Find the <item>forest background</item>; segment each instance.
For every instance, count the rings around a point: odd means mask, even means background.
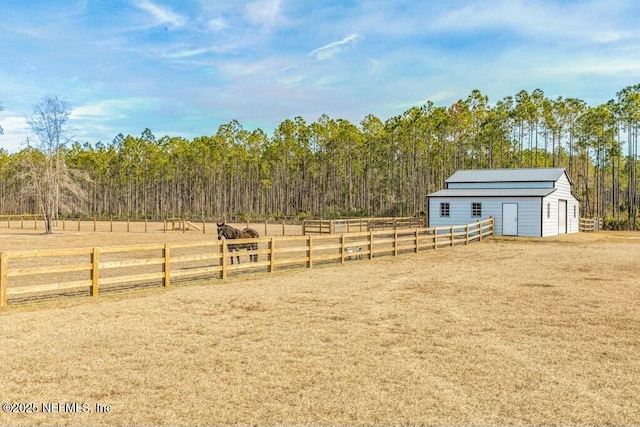
[[[49,198],[56,215],[148,219],[158,219],[177,216],[198,219],[248,219],[371,216],[401,216],[424,215],[427,195],[442,188],[445,180],[458,169],[565,167],[580,199],[581,217],[604,217],[607,228],[638,229],[638,137],[640,121],[640,84],[621,89],[613,100],[594,107],[577,98],[548,98],[540,88],[530,92],[524,90],[493,103],[478,90],[450,106],[437,106],[430,102],[383,121],[370,114],[357,124],[323,115],[311,124],[300,117],[283,120],[269,137],[262,129],[247,130],[236,120],[220,126],[215,134],[189,140],[179,137],[157,137],[147,128],[138,137],[118,134],[112,142],[91,144],[73,141],[65,124],[69,109],[56,113],[54,142],[39,134],[37,108],[30,123],[39,143],[26,142],[24,149],[12,154],[0,148],[0,214],[40,213],[43,208],[36,180],[56,181],[55,197]],[[47,168],[58,172],[48,176]]]

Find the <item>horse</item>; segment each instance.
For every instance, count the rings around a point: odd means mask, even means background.
[[[250,228],[246,228],[242,230],[237,229],[228,225],[224,223],[217,223],[218,236],[218,240],[221,240],[223,236],[226,239],[260,238],[256,230]],[[229,251],[239,251],[240,249],[257,250],[258,246],[257,242],[252,243],[236,244],[228,244]],[[258,254],[250,254],[249,255],[250,262],[258,262]],[[236,257],[239,265],[240,261],[240,256],[239,253]],[[234,262],[232,253],[231,258],[231,264],[235,263]]]

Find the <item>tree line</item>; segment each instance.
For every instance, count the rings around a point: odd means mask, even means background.
[[[81,215],[102,217],[161,218],[180,216],[195,218],[243,217],[248,219],[273,217],[406,216],[425,214],[427,194],[442,188],[445,179],[458,169],[565,167],[580,199],[581,217],[604,217],[610,228],[638,229],[638,138],[640,119],[640,84],[621,89],[612,101],[592,107],[579,99],[558,97],[550,100],[541,90],[522,91],[493,103],[477,89],[451,106],[437,106],[431,102],[384,121],[370,114],[357,124],[323,115],[311,124],[299,117],[282,121],[270,136],[260,129],[247,130],[236,120],[220,126],[215,134],[189,139],[165,136],[158,138],[147,128],[138,136],[118,134],[112,142],[92,144],[64,140],[69,105],[57,99],[68,110],[66,115],[56,115],[58,133],[52,143],[46,133],[47,114],[43,114],[30,121],[37,139],[16,154],[0,150],[0,213],[43,212],[39,190],[52,193],[51,215]],[[43,171],[54,170],[43,182]],[[45,100],[38,107],[46,110]]]

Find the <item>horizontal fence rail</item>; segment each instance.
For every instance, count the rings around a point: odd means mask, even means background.
[[[265,237],[253,239],[220,240],[186,243],[135,245],[107,247],[13,251],[0,252],[0,308],[6,307],[9,301],[65,295],[84,295],[96,297],[102,292],[152,286],[170,287],[174,283],[197,280],[223,279],[244,272],[271,272],[287,268],[311,268],[316,265],[341,264],[352,261],[437,249],[478,242],[493,235],[494,227],[493,217],[473,224],[444,227],[361,231],[350,233],[297,236]]]

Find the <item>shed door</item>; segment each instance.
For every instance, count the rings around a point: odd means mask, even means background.
[[[502,235],[511,236],[518,236],[518,203],[504,203],[502,211]]]
[[[558,234],[567,234],[567,200],[559,200],[558,209]]]

